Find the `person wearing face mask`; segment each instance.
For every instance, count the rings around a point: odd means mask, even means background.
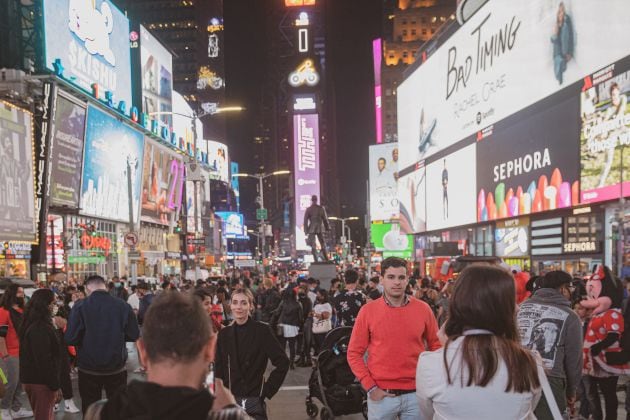
[[[17,332],[21,326],[25,301],[23,288],[15,284],[11,284],[5,292],[0,303],[0,366],[7,376],[6,392],[0,404],[0,416],[4,419],[29,417],[33,415],[32,411],[23,408],[19,398],[17,396],[21,387],[19,368],[19,363],[20,345]]]
[[[73,390],[71,376],[70,355],[64,341],[64,332],[67,325],[67,320],[69,315],[69,311],[64,304],[64,300],[56,296],[56,301],[52,308],[53,324],[55,328],[60,349],[59,351],[61,356],[60,365],[60,385],[63,398],[63,404],[61,405],[66,413],[74,414],[80,412],[73,399]],[[59,411],[60,407],[60,403],[56,403],[54,407],[55,412]]]
[[[34,411],[35,420],[50,420],[54,418],[53,409],[55,402],[61,401],[62,395],[60,387],[60,375],[61,357],[60,346],[53,322],[53,308],[55,308],[55,295],[50,289],[38,289],[34,293],[25,310],[22,323],[18,331],[21,345],[19,361],[20,369],[20,379],[23,384],[30,403]]]
[[[118,276],[114,276],[112,279],[113,284],[113,288],[110,290],[110,294],[115,297],[121,299],[126,302],[128,298],[128,293],[123,283]]]
[[[230,301],[230,308],[235,321],[220,331],[218,337],[215,364],[215,372],[216,378],[221,379],[235,397],[237,404],[246,410],[247,414],[257,420],[267,420],[265,399],[270,399],[277,393],[285,378],[289,369],[289,361],[283,349],[267,324],[252,320],[251,315],[255,307],[253,294],[247,288],[233,292]],[[274,367],[265,382],[265,373],[269,360]]]
[[[310,351],[312,343],[312,327],[313,321],[312,312],[313,304],[308,295],[308,287],[306,283],[302,283],[298,289],[298,300],[302,307],[303,314],[302,318],[304,321],[303,326],[297,340],[297,351],[300,359],[295,363],[298,367],[312,367]]]

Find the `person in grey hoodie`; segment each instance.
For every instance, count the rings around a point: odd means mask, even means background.
[[[563,271],[552,271],[545,274],[540,283],[540,288],[536,290],[530,299],[522,303],[517,315],[517,323],[521,337],[522,344],[527,348],[537,351],[540,355],[553,393],[561,412],[566,410],[567,404],[572,407],[575,401],[576,389],[581,379],[582,365],[582,332],[580,320],[572,310],[570,301],[572,276]],[[545,397],[542,397],[535,411],[536,417],[540,420],[553,419]]]

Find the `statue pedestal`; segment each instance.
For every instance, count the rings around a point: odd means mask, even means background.
[[[312,277],[320,281],[320,287],[329,291],[332,279],[336,278],[337,274],[337,269],[335,264],[331,262],[316,262],[310,264],[309,269],[309,277]]]

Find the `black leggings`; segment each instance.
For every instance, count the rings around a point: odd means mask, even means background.
[[[617,394],[617,389],[618,376],[614,376],[605,378],[601,378],[589,376],[590,384],[588,391],[588,397],[592,414],[594,420],[603,420],[602,405],[601,407],[600,392],[603,395],[605,404],[606,420],[617,420],[618,401]]]
[[[293,337],[287,338],[285,337],[281,337],[281,343],[282,349],[286,351],[286,343],[288,342],[289,346],[290,362],[294,362],[296,354],[296,341],[297,337]]]

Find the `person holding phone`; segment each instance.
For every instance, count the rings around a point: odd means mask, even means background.
[[[256,420],[267,420],[265,400],[270,399],[277,393],[285,378],[289,369],[289,360],[280,344],[267,324],[255,321],[250,317],[255,307],[253,294],[247,289],[237,289],[231,294],[230,307],[235,322],[220,331],[218,338],[215,368],[216,378],[222,380],[234,395],[238,405],[245,409],[248,414]],[[269,360],[275,368],[271,372],[266,380],[264,376]]]

